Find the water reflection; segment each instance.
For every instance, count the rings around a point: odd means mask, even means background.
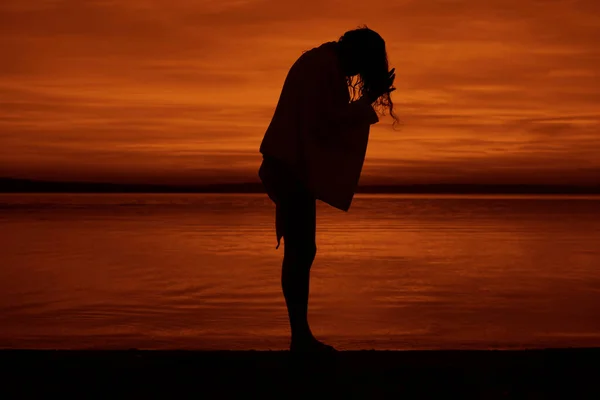
[[[63,348],[83,347],[200,348],[287,348],[288,325],[279,286],[279,269],[283,251],[276,250],[272,207],[263,195],[5,195],[0,198],[0,222],[4,235],[0,248],[0,347]],[[600,346],[600,249],[600,200],[567,198],[358,196],[349,214],[318,205],[318,254],[313,268],[310,313],[315,333],[340,348],[459,348],[575,346]]]

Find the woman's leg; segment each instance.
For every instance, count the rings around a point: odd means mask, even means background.
[[[279,217],[283,219],[284,255],[281,280],[289,317],[292,335],[291,350],[334,350],[329,346],[325,345],[315,339],[310,329],[307,317],[308,313],[308,307],[310,280],[310,270],[316,254],[316,200],[307,192],[303,190],[298,190],[288,196],[280,203]]]
[[[310,277],[310,270],[316,254],[315,232],[316,212],[314,199],[303,197],[297,196],[281,203],[282,211],[281,216],[284,220],[284,254],[281,279],[282,287],[288,311],[292,335],[292,342],[306,341],[313,337],[307,319]]]

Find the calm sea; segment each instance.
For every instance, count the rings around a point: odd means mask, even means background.
[[[13,195],[0,195],[0,348],[286,349],[288,342],[287,316],[280,288],[280,269],[284,249],[275,250],[274,208],[265,195],[112,194],[108,195]],[[600,346],[600,198],[479,196],[418,196],[358,195],[348,214],[319,203],[318,207],[317,256],[313,269],[309,312],[314,334],[341,349],[452,349],[566,347]]]

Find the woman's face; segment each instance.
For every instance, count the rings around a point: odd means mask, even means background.
[[[359,74],[372,76],[387,72],[386,70],[385,49],[385,42],[381,41],[362,41],[348,40],[343,44],[342,55],[344,62],[344,68],[346,76],[354,76]]]
[[[347,76],[354,76],[360,74],[365,71],[366,63],[366,59],[364,55],[353,46],[351,45],[347,48],[346,59],[345,72]]]

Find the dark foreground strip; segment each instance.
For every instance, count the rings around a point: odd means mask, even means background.
[[[216,398],[313,398],[355,398],[376,399],[380,398],[499,399],[600,399],[600,349],[557,349],[552,350],[496,351],[347,351],[329,355],[297,355],[282,351],[225,351],[209,352],[187,351],[45,351],[10,350],[0,351],[0,399],[25,398],[48,398],[52,396],[83,398]]]

